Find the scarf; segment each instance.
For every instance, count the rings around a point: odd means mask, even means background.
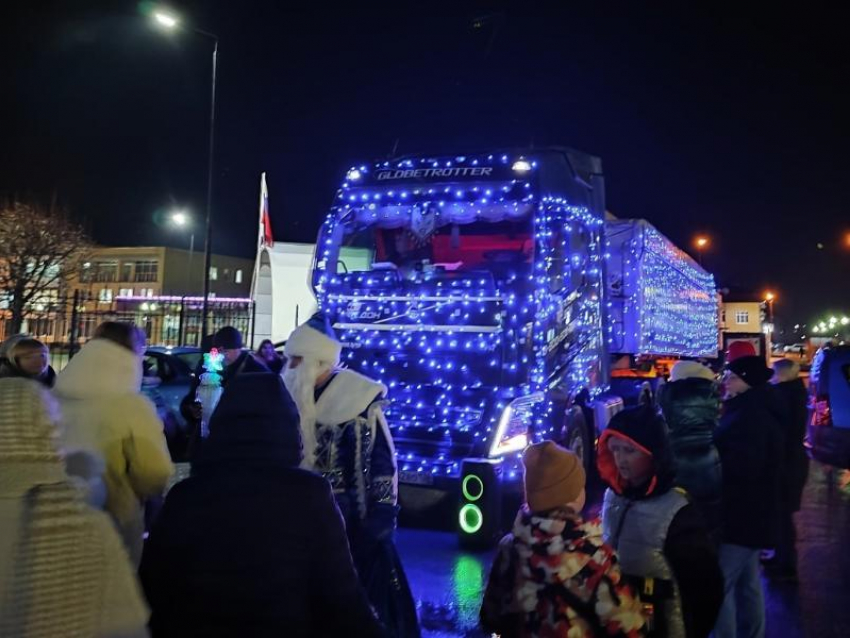
[[[540,517],[524,508],[519,512],[513,528],[514,548],[518,559],[515,588],[516,600],[524,618],[524,636],[553,635],[583,638],[621,631],[629,636],[645,624],[638,605],[631,599],[630,589],[621,583],[614,550],[603,543],[600,521],[585,522],[576,514],[567,508],[554,510]]]

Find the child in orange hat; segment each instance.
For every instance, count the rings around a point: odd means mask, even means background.
[[[528,447],[524,455],[526,504],[519,511],[513,529],[501,542],[489,579],[481,611],[481,622],[485,630],[503,637],[563,635],[589,637],[598,635],[632,637],[645,635],[645,622],[640,605],[630,587],[623,582],[615,552],[603,542],[599,524],[585,522],[579,515],[585,503],[585,473],[579,459],[572,452],[548,441]]]

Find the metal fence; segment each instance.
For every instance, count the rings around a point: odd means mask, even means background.
[[[51,364],[57,370],[61,369],[79,348],[92,337],[98,325],[105,321],[116,321],[132,323],[138,326],[145,332],[148,346],[200,346],[203,333],[201,325],[202,300],[196,297],[155,297],[148,299],[137,298],[94,304],[82,301],[78,292],[72,299],[34,309],[26,315],[20,332],[31,335],[49,346],[51,353]],[[222,300],[210,299],[207,328],[211,334],[225,326],[233,326],[242,332],[247,343],[253,342],[255,312],[254,303],[247,300]],[[11,319],[0,312],[0,342],[11,335]]]

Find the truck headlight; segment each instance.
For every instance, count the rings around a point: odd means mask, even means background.
[[[534,406],[544,400],[543,392],[536,393],[516,399],[506,406],[500,418],[496,433],[490,448],[489,456],[493,457],[500,456],[522,450],[529,445],[528,431],[531,424]]]

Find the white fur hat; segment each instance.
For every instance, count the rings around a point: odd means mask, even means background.
[[[339,363],[342,348],[328,319],[322,313],[317,313],[307,322],[294,330],[287,341],[284,350],[286,357],[303,357],[335,365]]]
[[[714,373],[707,367],[695,361],[679,361],[673,367],[671,371],[670,381],[674,382],[685,379],[692,378],[699,378],[714,381],[716,377]]]

